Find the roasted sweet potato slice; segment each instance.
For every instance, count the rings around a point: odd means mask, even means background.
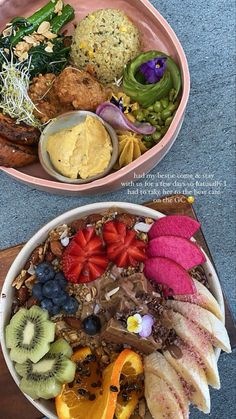
[[[14,143],[25,145],[37,144],[40,136],[40,132],[37,128],[28,126],[22,123],[18,125],[15,120],[4,114],[0,113],[0,130],[1,136]]]
[[[33,163],[38,160],[37,148],[29,146],[25,146],[20,144],[16,144],[7,140],[0,136],[0,165],[7,167],[12,167],[17,168],[25,166]]]

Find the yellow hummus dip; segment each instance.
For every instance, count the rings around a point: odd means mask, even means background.
[[[85,179],[102,173],[108,166],[111,158],[112,150],[112,144],[110,136],[102,123],[94,117],[87,116],[85,122],[67,129],[64,129],[50,136],[49,136],[46,149],[49,154],[52,163],[56,170],[61,174],[72,179],[80,178]]]

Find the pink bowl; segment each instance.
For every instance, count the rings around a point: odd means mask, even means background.
[[[173,57],[178,64],[181,70],[183,89],[181,102],[170,127],[167,133],[159,143],[139,158],[127,166],[116,172],[110,174],[103,178],[84,185],[76,185],[57,182],[45,172],[39,163],[20,169],[5,168],[1,166],[1,170],[16,179],[35,188],[53,193],[70,195],[77,194],[85,195],[110,192],[120,188],[124,182],[128,182],[134,179],[134,175],[142,175],[148,172],[156,166],[170,149],[177,137],[184,119],[184,115],[189,96],[190,86],[190,79],[187,60],[182,47],[176,35],[164,18],[160,14],[151,4],[148,0],[112,0],[112,8],[118,8],[124,10],[139,28],[142,34],[144,47],[145,50],[156,49],[167,53]],[[15,16],[26,16],[33,12],[37,8],[41,7],[47,1],[41,0],[31,2],[27,0],[0,0],[0,30],[11,19]],[[80,20],[91,11],[103,8],[111,7],[111,3],[107,0],[94,0],[90,2],[83,0],[72,0],[68,1],[76,10],[76,21]]]

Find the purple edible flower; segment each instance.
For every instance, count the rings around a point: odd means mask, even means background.
[[[148,314],[142,317],[142,329],[140,333],[139,331],[139,335],[144,338],[146,338],[150,336],[152,332],[152,327],[154,323],[154,320],[152,316]]]
[[[123,105],[123,100],[122,96],[120,99],[116,99],[113,95],[110,101],[110,102],[116,106],[117,106],[123,113],[125,109]]]
[[[154,84],[160,81],[163,76],[166,69],[166,62],[167,58],[165,57],[157,57],[141,65],[139,70],[144,76],[148,84]]]

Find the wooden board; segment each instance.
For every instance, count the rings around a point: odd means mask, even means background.
[[[7,368],[1,353],[0,354],[0,369],[1,373],[0,377],[1,399],[1,418],[8,419],[40,419],[40,414],[27,400],[19,390],[10,375]],[[157,199],[156,201],[147,203],[145,205],[151,208],[159,211],[167,215],[174,214],[184,214],[196,219],[196,215],[192,206],[184,195],[175,195]],[[23,246],[24,244],[0,251],[0,289],[2,286],[6,275],[11,264]],[[226,299],[225,298],[226,322],[226,326],[230,337],[232,348],[236,348],[236,327]],[[196,239],[206,252],[212,261],[211,255],[202,231],[200,230],[196,235]]]

